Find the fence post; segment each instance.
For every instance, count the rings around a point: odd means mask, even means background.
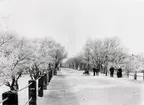
[[[29,94],[29,100],[31,99],[31,101],[29,101],[29,104],[30,105],[36,105],[37,103],[36,90],[36,81],[34,80],[29,80],[29,82],[27,83],[31,84],[28,89],[29,91],[28,90]]]
[[[6,101],[4,101],[2,105],[18,105],[18,93],[15,91],[8,91],[2,94],[2,100],[5,100],[6,99]]]
[[[47,71],[47,85],[49,85],[49,71]]]
[[[43,76],[41,76],[41,77],[38,81],[38,95],[39,97],[43,97],[43,84],[44,84],[43,80]]]
[[[50,69],[48,73],[48,79],[49,77],[48,82],[50,82],[50,71],[51,73]]]
[[[52,70],[50,70],[49,73],[49,83],[51,81],[52,77]]]
[[[144,71],[143,73],[143,82],[144,80]]]
[[[47,85],[49,85],[49,72],[47,72]]]
[[[134,79],[137,80],[137,71],[135,71],[134,75]]]
[[[55,76],[55,68],[53,68],[53,76]]]
[[[43,89],[46,90],[47,88],[47,74],[45,72],[44,77],[44,83],[43,81],[44,85]]]
[[[51,80],[53,76],[53,69],[51,69]]]
[[[53,76],[53,69],[51,69],[51,80]]]
[[[57,69],[55,67],[54,72],[54,76],[58,75],[57,74]]]

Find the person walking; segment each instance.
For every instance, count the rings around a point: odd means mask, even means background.
[[[122,70],[123,69],[119,68],[119,78],[123,77],[122,76]]]
[[[110,77],[113,77],[114,73],[114,69],[116,69],[112,66],[111,65],[110,72]]]
[[[117,77],[120,78],[122,77],[122,71],[121,66],[117,71]]]
[[[93,72],[93,76],[95,76],[96,72],[96,68],[94,64]]]

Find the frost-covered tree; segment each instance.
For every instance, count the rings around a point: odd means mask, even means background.
[[[101,72],[107,73],[108,70],[111,65],[115,66],[115,68],[119,68],[117,67],[122,66],[125,64],[124,62],[127,57],[127,52],[125,51],[127,51],[125,47],[123,47],[120,41],[117,37],[113,37],[111,38],[99,39],[95,39],[87,40],[83,47],[83,49],[80,54],[82,56],[81,61],[84,61],[86,66],[88,66],[86,67],[90,69],[94,66],[92,65],[100,66]],[[77,58],[77,56],[76,56],[72,58]]]
[[[56,69],[62,62],[66,57],[67,59],[67,51],[66,53],[65,49],[61,44],[53,42],[52,44],[53,46],[49,53],[52,60],[53,60],[54,64],[54,68]]]
[[[57,68],[57,67],[62,61],[66,56],[66,53],[64,47],[60,46],[61,45],[57,43],[53,40],[46,38],[42,39],[34,40],[33,43],[33,55],[31,57],[29,69],[30,75],[32,79],[36,79],[39,78],[40,73],[44,73],[44,70],[46,73],[49,68],[49,62],[51,65],[55,65],[55,68]]]
[[[17,90],[18,88],[18,80],[21,75],[22,75],[22,71],[25,69],[25,65],[28,61],[30,59],[28,59],[31,54],[32,54],[31,47],[29,45],[27,40],[23,39],[21,39],[13,35],[6,34],[2,34],[1,37],[3,38],[1,42],[1,43],[6,42],[1,46],[0,51],[0,65],[1,71],[6,80],[6,85],[10,87],[11,90]],[[10,82],[11,80],[11,84]]]
[[[75,56],[67,59],[67,61],[65,63],[66,66],[70,68],[76,69],[80,69],[83,70],[87,68],[83,67],[87,64],[86,63],[84,60],[82,55],[79,54]]]

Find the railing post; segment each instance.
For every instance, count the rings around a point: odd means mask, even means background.
[[[50,70],[49,75],[49,83],[51,81],[52,77],[52,70]]]
[[[2,94],[2,100],[5,100],[2,105],[18,105],[18,93],[16,91],[9,91]],[[5,100],[6,99],[6,100]]]
[[[49,85],[49,71],[47,71],[47,85]]]
[[[44,85],[43,89],[46,90],[47,88],[47,74],[45,72],[44,77],[44,83],[43,81]]]
[[[58,75],[57,74],[57,69],[55,67],[54,72],[54,76]]]
[[[144,80],[144,71],[143,73],[143,82]]]
[[[36,92],[36,81],[34,80],[29,80],[29,82],[27,83],[31,84],[28,89],[29,91],[28,90],[29,94],[29,100],[32,100],[30,101],[29,101],[29,105],[37,105],[37,101]]]
[[[53,77],[53,68],[51,71],[51,80]]]
[[[43,76],[41,76],[41,77],[38,81],[38,95],[39,97],[43,97],[43,87],[44,83],[43,80]]]
[[[54,69],[52,69],[51,76],[51,80],[53,77],[54,73]]]
[[[134,75],[134,79],[137,80],[137,71],[135,71]]]
[[[49,77],[48,82],[50,82],[50,71],[51,73],[50,69],[48,73],[48,79]]]

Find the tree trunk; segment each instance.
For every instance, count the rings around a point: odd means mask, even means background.
[[[19,80],[16,80],[14,77],[12,80],[12,85],[11,83],[10,90],[14,91],[12,90],[17,91],[19,88],[19,86],[17,81]]]
[[[59,63],[55,63],[54,74],[55,75],[57,75],[57,70]]]

